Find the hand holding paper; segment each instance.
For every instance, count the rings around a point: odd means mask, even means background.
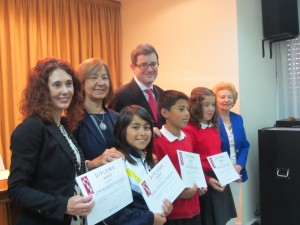
[[[195,184],[192,187],[186,188],[183,190],[183,192],[178,196],[183,199],[188,199],[194,196],[195,194],[198,190],[198,186]]]
[[[150,210],[154,213],[162,213],[163,209],[162,208],[162,204],[164,199],[168,199],[172,203],[184,189],[184,185],[181,179],[170,160],[168,156],[166,155],[149,173],[140,184],[141,191],[144,198]]]
[[[180,168],[182,180],[186,187],[190,188],[191,187],[196,183],[198,187],[199,188],[203,187],[207,187],[207,186],[203,171],[199,154],[197,154],[180,150],[177,150],[178,157]]]
[[[234,168],[232,162],[231,162],[227,153],[228,152],[224,152],[222,153],[207,157],[209,163],[222,186],[223,186],[232,182],[240,179],[240,177],[239,175]]]
[[[84,196],[93,195],[93,200],[95,201],[95,205],[91,213],[87,216],[88,224],[95,224],[103,220],[114,213],[118,211],[133,201],[131,188],[125,168],[124,163],[122,159],[117,159],[110,163],[104,165],[75,178]]]

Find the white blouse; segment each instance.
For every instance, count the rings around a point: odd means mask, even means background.
[[[235,150],[234,135],[232,131],[232,127],[231,124],[225,124],[224,122],[225,129],[229,140],[230,150],[230,158],[233,164],[236,164],[236,154]]]

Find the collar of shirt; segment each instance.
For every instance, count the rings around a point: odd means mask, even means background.
[[[200,122],[201,128],[204,129],[208,128],[213,127],[213,124],[209,122],[208,124],[207,124]]]
[[[184,139],[187,136],[183,133],[185,132],[180,131],[180,135],[179,137],[175,136],[166,129],[164,125],[163,126],[160,130],[161,133],[171,142],[172,142],[176,140],[180,140],[179,141]]]
[[[136,78],[136,76],[134,76],[134,79],[135,81],[143,92],[144,94],[146,92],[144,92],[147,88],[148,89],[150,88],[147,87]],[[150,90],[151,88],[153,91],[153,85],[151,85]]]
[[[144,160],[146,157],[145,153],[141,150],[137,149],[132,148],[134,147],[128,147],[126,150],[129,154],[137,158],[140,158]]]

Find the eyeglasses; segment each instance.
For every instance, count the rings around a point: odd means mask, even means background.
[[[151,69],[157,69],[159,65],[157,62],[153,62],[149,64],[147,63],[142,63],[138,65],[135,66],[137,66],[142,70],[147,70],[150,65]]]

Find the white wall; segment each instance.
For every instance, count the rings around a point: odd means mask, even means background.
[[[122,0],[121,4],[122,20],[122,72],[122,82],[126,83],[133,77],[129,67],[130,61],[130,53],[139,43],[150,43],[155,46],[159,54],[159,75],[155,83],[165,89],[175,89],[180,90],[189,95],[192,88],[199,86],[205,86],[211,88],[221,80],[231,81],[238,86],[238,63],[236,9],[236,4],[235,0],[228,0],[224,1],[216,0],[153,0],[149,1],[141,0]]]
[[[266,126],[272,126],[275,120],[274,111],[274,93],[275,87],[274,82],[273,61],[267,57],[263,59],[261,52],[262,29],[260,0],[153,0],[149,1],[143,0],[121,0],[122,22],[122,82],[126,83],[133,77],[129,67],[131,50],[139,43],[151,43],[156,47],[160,58],[159,75],[155,83],[165,89],[178,89],[189,95],[192,88],[199,86],[205,86],[211,88],[219,81],[229,81],[235,84],[239,92],[239,101],[233,110],[242,113],[248,138],[251,145],[247,168],[249,175],[249,179],[245,184],[245,189],[243,193],[244,202],[243,219],[243,225],[250,225],[255,219],[253,214],[259,201],[258,170],[257,130]],[[268,57],[268,47],[266,52]]]
[[[253,213],[257,204],[259,203],[259,181],[258,148],[258,140],[257,133],[258,129],[265,127],[273,126],[275,121],[275,84],[274,61],[270,59],[268,43],[265,44],[266,56],[262,59],[262,46],[261,42],[263,38],[262,20],[261,11],[261,0],[253,0],[249,1],[241,0],[237,0],[238,41],[239,59],[240,105],[240,112],[243,116],[247,134],[251,147],[248,158],[247,167],[249,178],[245,185],[245,189],[243,193],[244,208],[243,209],[244,223],[250,225],[254,218]]]

